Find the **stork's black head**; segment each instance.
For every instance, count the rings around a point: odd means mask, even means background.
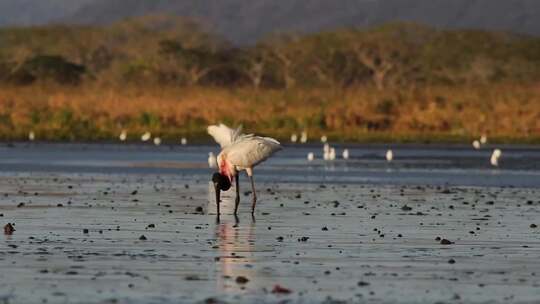
[[[231,185],[230,179],[226,177],[226,176],[219,173],[220,172],[215,172],[212,177],[212,180],[219,190],[226,191],[230,189]]]

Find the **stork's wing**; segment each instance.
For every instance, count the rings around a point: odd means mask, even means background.
[[[244,135],[236,143],[226,148],[227,159],[230,163],[241,168],[247,168],[255,166],[268,158],[276,152],[282,149],[280,143],[275,139],[268,137],[262,137],[250,135]]]
[[[225,148],[235,142],[241,135],[242,128],[241,126],[234,130],[223,124],[217,125],[212,125],[207,128],[207,131],[221,147],[221,148]]]

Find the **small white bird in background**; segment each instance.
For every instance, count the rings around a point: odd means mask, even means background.
[[[314,154],[313,152],[309,152],[307,156],[307,160],[310,161],[310,162],[314,160]]]
[[[327,143],[327,137],[328,136],[324,135],[320,137],[322,138],[320,139],[322,143]]]
[[[30,131],[28,135],[28,138],[30,141],[34,141],[35,139],[35,133],[32,131]]]
[[[482,135],[480,138],[480,142],[483,146],[484,145],[487,143],[487,137],[486,135]]]
[[[336,159],[336,152],[335,148],[330,148],[329,156],[329,160],[333,160],[332,161]]]
[[[122,141],[126,141],[127,139],[127,132],[126,130],[122,130],[119,136],[119,140]]]
[[[386,158],[387,162],[392,162],[393,160],[393,152],[390,148],[389,150],[387,150],[386,154]]]
[[[307,131],[302,131],[300,141],[302,143],[306,143],[308,138],[308,136]]]
[[[298,138],[297,134],[292,134],[290,139],[292,143],[296,143],[298,139]]]
[[[325,143],[323,147],[323,159],[325,160],[329,160],[330,147],[328,143]]]
[[[208,162],[209,168],[218,168],[217,161],[216,157],[213,152],[209,152],[208,155]]]
[[[181,139],[181,145],[187,145],[187,138],[183,137]]]
[[[326,150],[324,150],[323,153],[323,159],[326,161],[330,160],[330,149]]]
[[[323,151],[325,152],[329,152],[330,150],[330,145],[327,143],[326,142],[323,146]]]
[[[348,149],[344,149],[343,153],[342,154],[343,159],[348,160],[350,155],[349,156],[349,151]]]
[[[501,157],[502,153],[503,152],[499,149],[495,149],[492,154],[490,158],[490,161],[491,165],[497,167],[499,164],[499,158]]]
[[[159,146],[161,143],[161,138],[157,137],[156,136],[153,140],[154,145]]]
[[[241,127],[234,130],[221,123],[220,125],[212,125],[207,128],[208,132],[222,148],[222,150],[217,157],[217,162],[220,173],[214,173],[212,178],[216,193],[216,198],[217,212],[219,216],[220,191],[229,189],[233,181],[236,180],[236,194],[234,215],[236,215],[240,199],[239,178],[239,171],[245,170],[251,183],[252,189],[252,209],[251,213],[254,214],[257,199],[253,176],[253,168],[267,159],[282,148],[279,142],[273,138],[256,136],[252,134],[241,134]]]
[[[151,137],[151,133],[147,131],[148,132],[146,132],[141,136],[141,140],[144,142],[148,141],[148,139],[149,141]]]
[[[476,140],[474,140],[472,144],[472,147],[473,145],[474,149],[478,149],[476,150],[480,149],[481,145],[480,141]]]

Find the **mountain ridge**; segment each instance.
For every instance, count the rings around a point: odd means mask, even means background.
[[[536,35],[540,35],[540,1],[532,0],[339,0],[332,1],[322,0],[291,0],[278,2],[274,0],[219,0],[113,0],[0,0],[0,26],[46,24],[51,22],[81,24],[106,24],[126,18],[152,14],[170,14],[195,18],[208,24],[210,28],[227,39],[237,44],[252,43],[274,32],[313,32],[343,27],[366,27],[393,21],[411,21],[443,28],[463,28],[508,31]]]

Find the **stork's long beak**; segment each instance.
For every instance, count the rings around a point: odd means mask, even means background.
[[[218,185],[218,183],[214,182],[214,188],[215,190],[216,200],[217,214],[219,217],[220,213],[220,193],[221,191]]]

